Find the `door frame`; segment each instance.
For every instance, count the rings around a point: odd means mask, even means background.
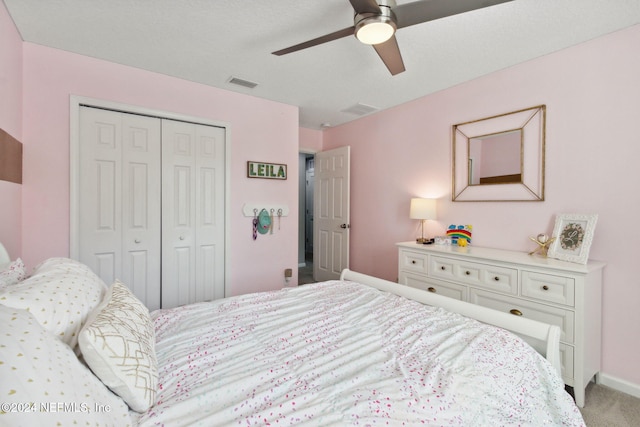
[[[306,228],[305,224],[306,214],[306,205],[304,197],[301,197],[305,189],[304,186],[304,179],[299,175],[298,190],[298,257],[297,262],[299,270],[303,266],[300,262],[300,252],[302,249],[302,256],[304,261],[306,247]],[[303,148],[299,148],[298,153],[298,161],[300,161],[300,156],[304,155],[307,156],[315,156],[318,150]],[[314,241],[312,251],[316,251],[315,242]],[[314,191],[311,197],[315,197],[315,196]],[[304,168],[303,170],[298,172],[304,172]],[[312,229],[312,235],[314,232]],[[315,199],[313,201],[315,204]]]
[[[87,106],[122,112],[180,121],[210,126],[225,128],[225,223],[224,227],[225,233],[224,247],[225,257],[224,263],[225,269],[224,295],[229,297],[231,280],[230,270],[231,262],[231,223],[230,219],[231,193],[231,129],[228,123],[204,118],[186,115],[110,101],[75,95],[70,95],[70,210],[69,214],[70,220],[70,257],[77,260],[79,256],[79,220],[78,216],[79,200],[79,146],[80,142],[79,131],[81,106]]]

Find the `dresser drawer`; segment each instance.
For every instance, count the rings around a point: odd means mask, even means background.
[[[399,279],[399,283],[416,288],[439,294],[440,295],[460,300],[466,301],[467,297],[467,287],[453,283],[434,281],[422,276],[410,273],[401,272]]]
[[[537,303],[530,301],[475,289],[470,289],[469,294],[469,299],[472,303],[509,313],[516,315],[521,315],[524,317],[559,326],[562,330],[561,341],[574,344],[574,328],[575,316],[573,311]]]
[[[427,264],[428,254],[403,250],[399,252],[399,269],[405,271],[410,272],[414,272],[418,273],[427,274]]]
[[[468,262],[445,257],[431,256],[429,266],[430,276],[437,278],[459,282],[483,287],[489,290],[503,292],[515,295],[518,293],[518,274],[517,269],[503,267],[487,264]]]
[[[527,271],[522,271],[522,295],[533,299],[565,305],[573,307],[575,298],[575,281],[573,278]]]

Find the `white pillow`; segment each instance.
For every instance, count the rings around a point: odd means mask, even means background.
[[[32,313],[44,328],[51,332],[72,348],[77,345],[77,335],[89,314],[101,301],[106,288],[104,282],[85,265],[73,260],[64,258],[51,258],[38,266],[30,277],[0,291],[0,303],[7,306],[27,310]]]
[[[147,309],[123,283],[116,281],[108,290],[103,301],[89,317],[79,336],[79,344],[84,360],[98,378],[125,401],[133,411],[144,412],[155,403],[158,374],[155,351],[155,338],[154,327]]]
[[[4,289],[5,287],[13,285],[25,279],[27,275],[26,274],[25,267],[23,261],[19,258],[18,258],[0,271],[0,291]]]
[[[0,413],[0,426],[68,426],[77,425],[106,426],[123,426],[131,424],[128,408],[123,401],[104,386],[77,358],[71,349],[43,328],[29,312],[0,305],[0,323],[2,330],[0,337],[0,399],[2,406]]]

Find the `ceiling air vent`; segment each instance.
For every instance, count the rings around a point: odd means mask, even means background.
[[[341,110],[341,112],[348,113],[360,116],[368,114],[374,112],[378,110],[378,108],[368,105],[360,103],[359,103],[348,108]]]
[[[228,84],[229,83],[241,86],[252,89],[258,85],[257,83],[242,79],[236,77],[232,77],[228,80]]]

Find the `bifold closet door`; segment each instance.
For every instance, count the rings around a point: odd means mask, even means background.
[[[224,251],[225,197],[225,129],[217,127],[163,119],[162,128],[162,308],[168,308],[195,302],[224,298],[224,275],[225,255]]]
[[[88,107],[80,107],[79,182],[80,191],[78,204],[79,260],[89,266],[109,285],[116,279],[121,279],[150,310],[160,308],[161,206],[161,133],[160,119]]]

